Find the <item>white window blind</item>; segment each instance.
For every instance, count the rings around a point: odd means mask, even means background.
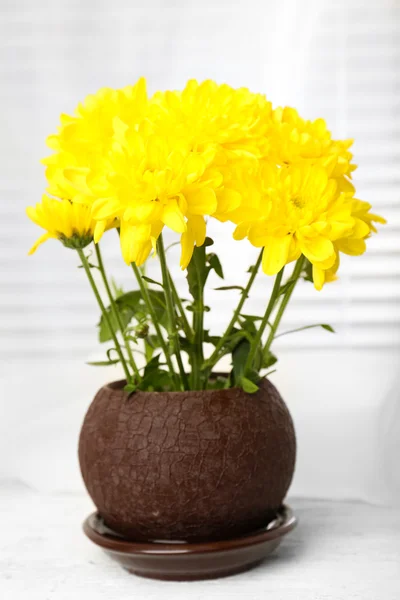
[[[279,339],[280,348],[355,347],[391,348],[400,346],[400,143],[399,91],[400,87],[400,4],[394,0],[371,0],[267,3],[255,0],[248,2],[201,2],[182,2],[114,3],[111,10],[107,2],[3,2],[1,9],[1,60],[2,132],[0,146],[2,170],[0,215],[2,228],[0,239],[1,292],[0,297],[0,357],[4,365],[15,360],[86,358],[98,352],[95,326],[99,313],[75,254],[55,242],[47,242],[32,258],[25,255],[39,231],[24,216],[25,205],[38,202],[45,187],[44,171],[37,161],[47,153],[43,140],[57,125],[59,113],[71,111],[79,99],[103,85],[122,86],[144,74],[149,77],[151,88],[181,86],[188,77],[211,77],[266,93],[275,104],[294,104],[306,118],[325,117],[335,137],[355,137],[355,162],[360,165],[354,177],[359,197],[372,203],[376,212],[385,216],[389,222],[369,243],[368,253],[359,259],[344,257],[339,280],[318,294],[309,283],[300,283],[281,330],[317,323],[330,323],[337,331],[336,336],[315,329]],[[258,253],[247,242],[232,242],[226,226],[212,222],[209,231],[225,266],[226,285],[244,283],[249,262]],[[220,332],[237,298],[234,292],[209,291],[208,302],[213,308],[207,316],[209,327]],[[105,240],[105,259],[117,282],[128,289],[134,285],[133,276],[120,260],[116,236],[108,235]],[[261,313],[271,290],[271,279],[261,276],[245,311]],[[174,270],[184,295],[183,274]],[[156,262],[149,262],[149,276],[155,276]],[[285,26],[277,37],[277,23]],[[212,279],[211,288],[222,284]],[[199,47],[199,39],[208,41]]]

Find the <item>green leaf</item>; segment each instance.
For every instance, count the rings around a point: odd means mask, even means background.
[[[257,332],[257,328],[254,320],[245,318],[241,318],[240,317],[239,322],[242,328],[246,331],[252,336],[254,337],[255,336]]]
[[[145,352],[145,356],[147,363],[148,361],[149,363],[153,356],[154,352],[159,346],[159,340],[157,336],[153,335],[148,335],[144,340]]]
[[[199,247],[195,247],[192,258],[187,268],[187,279],[189,287],[189,291],[194,300],[194,302],[191,307],[186,308],[193,311],[200,310],[204,312],[209,311],[208,307],[203,306],[201,298],[203,297],[203,291],[209,274],[211,270],[215,270],[218,276],[223,278],[222,266],[216,254],[205,254],[205,245]]]
[[[113,295],[116,299],[124,294],[123,288],[117,284],[113,277],[112,279],[111,277],[111,287],[114,293]]]
[[[124,386],[123,390],[129,393],[132,393],[136,391],[137,390],[137,386],[133,383],[129,383]]]
[[[203,242],[203,247],[208,247],[214,245],[214,243],[213,239],[207,236],[205,239],[204,244]]]
[[[234,350],[235,347],[243,340],[247,340],[251,343],[252,338],[246,330],[239,330],[234,328],[231,333],[227,338],[224,344],[225,354]]]
[[[261,316],[251,315],[241,314],[240,316],[247,320],[255,321],[262,320],[262,318]]]
[[[142,297],[140,290],[135,290],[123,294],[115,299],[115,304],[120,316],[124,331],[134,318],[138,323],[148,315],[147,309]],[[148,291],[159,323],[166,328],[166,309],[164,292],[150,289]],[[103,343],[111,340],[112,336],[106,320],[102,314],[99,324],[99,341]],[[107,306],[107,315],[115,332],[120,330],[119,324],[111,308]]]
[[[268,368],[272,366],[277,363],[278,359],[269,349],[266,349],[263,353],[262,364],[262,368]]]
[[[266,372],[265,378],[269,377],[269,376],[277,371],[275,368],[274,370],[270,371],[267,373]]]
[[[140,290],[134,290],[123,295],[116,300],[118,306],[126,306],[138,312],[140,315],[147,314],[147,310],[143,301]],[[160,315],[166,310],[165,296],[163,291],[149,289],[148,292],[155,309]]]
[[[301,275],[305,281],[313,282],[313,278],[312,274],[313,268],[312,263],[307,259],[305,259],[305,261]]]
[[[222,266],[220,261],[217,255],[213,253],[208,255],[207,256],[207,261],[210,268],[211,269],[215,271],[218,276],[222,279],[224,279],[224,276]]]
[[[112,335],[106,319],[102,315],[98,324],[99,330],[99,341],[102,343],[112,340]],[[132,319],[134,313],[129,309],[124,309],[119,311],[120,316],[124,329],[126,328]],[[114,331],[118,331],[120,329],[119,324],[114,314],[111,309],[107,309],[108,318]]]
[[[149,361],[145,367],[144,372],[145,375],[150,373],[156,370],[160,367],[160,354],[157,354]]]
[[[147,364],[144,370],[143,377],[139,385],[139,389],[146,391],[160,391],[172,389],[173,383],[170,373],[160,368],[165,364],[160,362],[160,355],[156,354]]]
[[[100,268],[96,265],[92,263],[88,262],[87,265],[88,265],[90,269],[98,269]],[[78,265],[78,268],[84,268],[84,266],[82,265]]]
[[[241,380],[244,375],[244,369],[250,350],[251,345],[248,339],[242,339],[236,346],[232,351],[232,355],[233,375],[234,383],[239,384]]]
[[[193,345],[186,337],[180,336],[179,337],[180,347],[182,351],[183,351],[189,354],[189,357],[193,349]]]
[[[218,343],[220,339],[220,336],[211,336],[208,330],[204,330],[204,336],[203,338],[204,342],[209,343],[210,343],[216,346]]]
[[[231,286],[223,286],[215,288],[213,288],[217,291],[234,290],[239,290],[243,292],[244,291],[244,287],[237,285],[233,285]]]
[[[247,379],[258,385],[261,379],[261,377],[258,371],[254,369],[250,369],[246,374]]]
[[[286,283],[279,288],[278,296],[285,294],[289,289],[293,287],[296,282],[296,279],[289,279]]]
[[[327,324],[312,324],[314,325],[310,325],[298,328],[284,332],[275,336],[275,340],[276,339],[285,335],[286,335],[302,331],[313,328],[320,327],[330,332],[335,333],[335,331],[331,325]]]
[[[208,273],[205,260],[205,250],[204,245],[200,247],[195,247],[192,258],[187,268],[187,279],[189,287],[189,291],[195,302],[191,309],[195,309],[197,302],[202,295],[202,290],[203,290],[207,279]]]
[[[163,284],[161,282],[155,281],[155,280],[144,275],[142,275],[142,279],[143,279],[149,283],[156,285],[157,285],[163,288]]]
[[[107,366],[114,365],[120,362],[120,360],[118,359],[113,359],[115,360],[101,361],[92,361],[85,363],[92,366]]]
[[[247,378],[246,377],[242,377],[240,381],[240,384],[243,390],[247,393],[252,394],[256,393],[259,389],[257,385]]]
[[[221,389],[225,389],[230,386],[229,385],[229,377],[225,376],[219,376],[215,377],[211,377],[209,380],[208,384],[207,389],[214,389],[212,390]]]
[[[112,355],[113,351],[117,356],[119,359],[119,355],[117,350],[115,349],[117,348],[112,347],[107,350],[106,353],[108,360],[113,360]]]
[[[239,322],[242,329],[238,330],[238,335],[242,335],[242,339],[245,338],[251,343],[257,334],[257,327],[255,321],[252,319],[239,319]],[[257,372],[262,368],[263,362],[263,354],[262,345],[260,342],[257,347],[255,352],[253,365]]]
[[[135,315],[144,314],[144,304],[140,292],[138,291],[129,292],[121,295],[114,300],[124,329],[124,331]],[[102,314],[99,324],[99,341],[103,343],[112,339],[111,331],[110,330],[107,321]],[[114,331],[119,331],[120,329],[118,321],[110,307],[107,307],[108,318]]]

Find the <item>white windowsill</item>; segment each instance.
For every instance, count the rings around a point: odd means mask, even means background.
[[[400,510],[379,508],[365,504],[339,503],[292,499],[290,503],[301,521],[298,528],[284,540],[278,551],[263,564],[252,571],[224,579],[190,583],[166,583],[147,580],[130,575],[84,538],[80,525],[85,516],[92,510],[90,500],[83,494],[43,495],[16,484],[0,484],[0,513],[3,517],[0,541],[0,587],[6,600],[54,600],[86,599],[107,600],[144,599],[207,600],[228,598],[262,600],[398,600],[400,587]]]

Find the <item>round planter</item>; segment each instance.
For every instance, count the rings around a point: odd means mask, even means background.
[[[282,503],[293,476],[296,449],[295,434],[291,417],[280,395],[271,382],[264,380],[256,394],[249,395],[239,388],[220,390],[177,392],[138,392],[130,395],[122,389],[125,382],[115,382],[101,388],[90,406],[83,423],[79,443],[79,457],[82,474],[88,491],[106,525],[127,538],[139,541],[160,540],[183,540],[191,542],[228,539],[255,531],[273,519]]]

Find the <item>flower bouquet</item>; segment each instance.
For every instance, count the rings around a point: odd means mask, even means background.
[[[96,396],[84,420],[79,443],[79,456],[84,481],[98,511],[85,525],[89,537],[118,556],[124,566],[145,575],[173,578],[226,574],[256,563],[291,522],[281,507],[292,478],[295,460],[295,437],[292,421],[283,400],[267,376],[277,359],[271,350],[284,312],[300,278],[312,283],[317,290],[336,279],[342,253],[355,256],[365,253],[367,239],[385,219],[372,213],[370,204],[356,198],[352,178],[352,140],[333,140],[324,120],[306,121],[292,108],[274,108],[264,95],[210,82],[189,81],[182,91],[157,92],[149,98],[143,78],[134,85],[119,90],[104,88],[84,100],[72,116],[63,114],[57,133],[46,140],[53,151],[45,160],[48,190],[41,203],[27,209],[28,217],[45,231],[29,252],[51,237],[77,252],[100,311],[99,338],[108,345],[106,360],[94,364],[121,365],[125,380],[105,385]],[[212,270],[222,279],[225,258],[207,232],[208,219],[235,224],[233,238],[256,248],[245,286],[221,286],[221,290],[239,289],[239,301],[220,336],[204,328],[207,280]],[[124,293],[112,285],[103,261],[101,243],[104,236],[119,236],[122,257],[133,276],[133,289]],[[179,234],[181,247],[180,267],[186,272],[189,300],[181,298],[174,281],[163,236],[164,228]],[[261,314],[247,315],[245,304],[257,276],[275,276],[272,292]],[[191,564],[168,563],[170,548],[177,542],[186,542],[180,557],[198,557]],[[156,281],[146,275],[146,260],[158,260],[160,277]],[[219,363],[228,354],[232,364],[228,372],[220,372]],[[159,563],[149,562],[148,546],[157,547]],[[208,545],[213,544],[211,563],[202,564]],[[276,537],[254,541],[255,535],[272,535]],[[258,555],[242,555],[256,547]],[[167,540],[162,548],[153,540]]]

